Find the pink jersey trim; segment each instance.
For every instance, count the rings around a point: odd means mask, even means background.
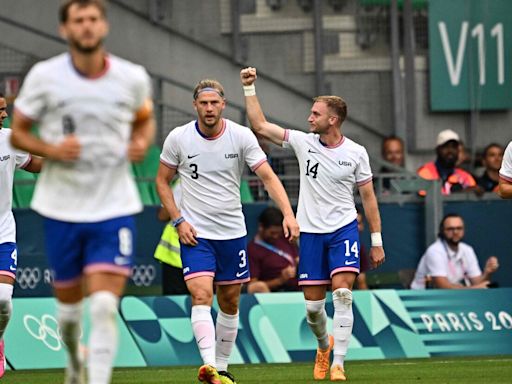
[[[167,167],[172,169],[176,169],[178,168],[177,165],[175,165],[168,163],[165,161],[161,159],[160,158],[160,163],[161,163]]]
[[[68,288],[80,284],[82,277],[81,275],[77,277],[70,280],[58,280],[60,281],[54,280],[53,282],[53,286],[57,288]]]
[[[202,272],[197,272],[184,276],[184,279],[185,281],[191,279],[203,276],[209,276],[214,277],[215,275],[215,273],[214,272],[206,271],[200,271]]]
[[[342,136],[339,142],[333,145],[325,145],[325,147],[331,149],[336,148],[340,146],[344,143],[345,139],[345,136]]]
[[[250,277],[246,278],[227,281],[216,281],[215,284],[218,285],[229,285],[240,284],[245,283],[250,281]]]
[[[262,165],[266,162],[267,162],[267,158],[263,159],[259,162],[253,167],[250,169],[254,172]]]
[[[298,283],[299,287],[301,285],[329,285],[331,284],[331,280],[302,280],[304,281],[299,281]]]
[[[28,156],[29,155],[27,160],[20,166],[21,169],[25,169],[30,163],[32,160],[32,156],[29,152]]]
[[[84,274],[90,274],[98,272],[108,272],[120,275],[131,276],[131,267],[127,266],[118,266],[113,264],[107,263],[96,263],[87,265],[84,269]]]
[[[110,60],[108,54],[104,56],[104,68],[98,74],[94,75],[87,75],[79,71],[77,67],[75,66],[73,61],[71,57],[71,64],[76,73],[77,73],[82,77],[86,79],[93,80],[94,80],[98,79],[102,77],[107,73],[111,66]]]
[[[283,137],[283,141],[288,142],[289,142],[289,129],[285,129]]]
[[[372,176],[370,177],[369,178],[362,181],[358,182],[357,183],[358,186],[362,186],[372,181],[373,177]]]
[[[512,183],[512,178],[504,175],[500,173],[499,176],[502,179],[510,183]]]
[[[17,276],[13,273],[9,271],[0,270],[0,275],[3,275],[11,277],[15,279],[16,277]]]
[[[360,271],[358,268],[352,267],[339,267],[341,268],[337,268],[330,273],[331,279],[335,274],[345,272],[351,272],[360,273]]]

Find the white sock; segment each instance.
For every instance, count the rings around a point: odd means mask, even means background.
[[[343,367],[345,358],[352,333],[353,323],[352,300],[352,292],[346,288],[339,288],[332,292],[334,309],[333,325],[334,347],[333,355],[334,354],[332,365],[339,365]]]
[[[118,337],[116,318],[119,298],[111,292],[107,291],[100,291],[93,293],[90,297],[91,330],[89,340],[89,359],[88,370],[89,384],[106,384],[110,383],[111,376],[114,359],[117,351]]]
[[[216,366],[219,371],[227,371],[228,362],[233,348],[235,344],[238,331],[239,317],[239,313],[232,315],[226,314],[219,310],[216,322]]]
[[[80,302],[72,304],[68,304],[60,302],[57,302],[57,312],[58,322],[63,342],[67,348],[69,362],[74,369],[78,370],[82,362],[79,352],[79,348],[83,307],[81,300]]]
[[[7,326],[11,316],[12,310],[12,301],[13,285],[4,283],[0,283],[0,339],[2,339]]]
[[[327,324],[327,315],[325,309],[325,299],[316,301],[305,300],[306,310],[306,315],[308,324],[313,333],[316,337],[318,341],[318,348],[322,350],[326,350],[329,346],[329,341],[326,324]]]
[[[206,305],[193,305],[191,312],[191,320],[193,332],[199,349],[200,354],[203,360],[204,364],[210,365],[216,368],[215,351],[216,348],[215,343],[215,329],[212,316],[211,315],[211,307]]]

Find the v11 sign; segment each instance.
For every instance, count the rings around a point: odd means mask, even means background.
[[[511,60],[512,38],[512,0],[430,0],[429,9],[430,73],[430,101],[432,111],[449,111],[478,109],[483,110],[495,110],[512,108],[512,73]]]

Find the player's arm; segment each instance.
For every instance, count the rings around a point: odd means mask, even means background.
[[[143,161],[148,148],[153,143],[156,131],[156,126],[153,114],[153,103],[151,99],[147,99],[142,106],[136,113],[134,122],[132,124],[132,134],[128,149],[128,158],[133,162],[139,162]]]
[[[178,232],[181,242],[187,245],[197,245],[197,241],[196,238],[197,234],[194,228],[187,222],[183,219],[175,201],[173,192],[170,184],[175,175],[177,170],[162,163],[160,163],[156,178],[156,186],[161,202],[169,214],[170,218],[172,221]]]
[[[284,139],[285,131],[283,128],[275,124],[268,122],[265,117],[258,99],[255,92],[254,83],[257,77],[256,73],[256,69],[252,67],[249,67],[241,70],[240,75],[241,81],[244,87],[244,91],[247,114],[252,130],[256,133],[278,145],[281,146]]]
[[[64,140],[56,145],[48,143],[40,139],[31,133],[31,129],[33,121],[21,113],[15,109],[11,126],[12,132],[10,139],[12,146],[16,148],[35,155],[59,161],[74,161],[80,156],[80,145],[75,135],[67,135]]]
[[[299,227],[297,223],[286,192],[281,182],[271,168],[268,162],[263,162],[255,171],[256,175],[260,178],[270,196],[280,209],[284,217],[283,223],[284,235],[290,241],[295,241],[299,235]]]
[[[371,235],[372,243],[370,250],[370,262],[373,269],[381,265],[385,260],[384,250],[382,245],[381,228],[381,222],[378,205],[373,186],[373,181],[368,182],[359,186],[359,191]]]
[[[33,173],[40,173],[43,163],[43,158],[36,156],[31,156],[31,160],[30,161],[23,169],[28,172]]]
[[[508,181],[501,177],[500,176],[498,190],[498,195],[502,198],[507,199],[511,199],[512,197],[512,183]]]

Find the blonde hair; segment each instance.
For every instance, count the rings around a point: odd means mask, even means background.
[[[335,113],[339,120],[341,125],[346,118],[347,114],[347,105],[344,99],[338,96],[330,95],[324,95],[313,98],[313,102],[321,102],[325,103],[330,110]]]
[[[219,81],[212,79],[203,79],[198,83],[194,89],[193,93],[193,97],[195,101],[196,100],[199,94],[204,91],[213,91],[218,93],[220,97],[224,98],[224,89],[222,85]]]

